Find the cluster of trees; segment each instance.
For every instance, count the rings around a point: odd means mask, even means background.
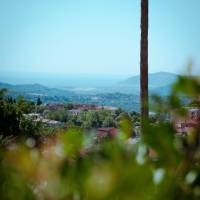
[[[64,107],[57,110],[47,110],[49,109],[44,110],[43,115],[47,118],[54,120],[60,121],[65,123],[67,127],[73,127],[77,126],[82,128],[85,129],[94,129],[102,127],[118,127],[118,124],[121,118],[129,118],[135,125],[139,125],[140,123],[140,114],[136,112],[132,112],[128,113],[120,109],[116,110],[117,111],[103,110],[105,109],[99,110],[88,110],[82,111],[78,114],[76,115],[71,113],[66,109]]]
[[[90,111],[84,111],[77,115],[75,120],[75,124],[80,125],[82,128],[87,129],[103,127],[115,127],[116,125],[116,120],[117,114],[116,116],[115,112],[110,111],[106,110],[92,110]],[[70,123],[73,123],[73,121],[70,121]]]
[[[47,106],[42,114],[44,115],[45,119],[46,118],[62,122],[66,123],[70,118],[70,113],[63,107],[64,108],[60,108],[56,110],[52,110],[48,109],[48,108]]]
[[[19,110],[17,105],[18,105],[17,103],[10,98],[4,99],[4,95],[5,97],[6,90],[0,90],[0,134],[5,136],[14,135],[14,136],[18,134],[20,130],[20,120],[22,116],[22,114]]]
[[[13,137],[24,136],[32,136],[39,132],[41,125],[37,122],[33,122],[32,120],[24,118],[24,114],[28,113],[33,112],[37,109],[37,103],[31,102],[32,101],[27,101],[21,96],[16,99],[14,99],[11,97],[7,97],[6,94],[6,90],[1,88],[0,93],[0,134],[2,138],[13,136]]]

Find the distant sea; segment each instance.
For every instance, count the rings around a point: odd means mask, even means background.
[[[104,87],[113,86],[123,80],[129,77],[128,76],[114,75],[101,75],[95,74],[97,75],[89,74],[62,74],[54,73],[56,74],[50,73],[35,73],[27,72],[29,73],[19,72],[14,72],[12,73],[0,73],[0,82],[8,83],[13,84],[34,84],[36,83],[50,87],[62,88],[66,87],[70,87],[77,88],[77,90],[94,90],[94,88],[99,87]]]

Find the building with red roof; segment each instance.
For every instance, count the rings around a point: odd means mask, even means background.
[[[108,137],[112,138],[116,136],[118,132],[118,129],[113,127],[108,127],[110,128],[99,128],[97,131],[97,137],[98,139],[102,139]]]

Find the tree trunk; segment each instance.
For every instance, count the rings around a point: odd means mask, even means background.
[[[149,113],[148,102],[148,0],[141,0],[141,37],[140,56],[140,88],[141,106],[141,124],[142,130],[144,126],[144,122],[148,120]]]

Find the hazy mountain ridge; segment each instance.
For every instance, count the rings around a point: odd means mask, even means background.
[[[63,90],[53,88],[49,88],[38,84],[22,85],[13,85],[5,83],[0,83],[0,88],[4,88],[8,89],[8,96],[13,96],[11,97],[16,98],[21,95],[25,97],[27,99],[36,102],[37,98],[40,97],[44,103],[75,103],[93,104],[102,106],[112,106],[124,109],[125,110],[130,111],[132,110],[139,111],[139,95],[121,93],[117,92],[110,92],[94,94],[89,93],[87,94],[79,94]]]
[[[47,96],[45,95],[52,96],[63,96],[71,94],[69,95],[74,95],[74,93],[70,91],[66,90],[63,90],[55,88],[51,88],[38,84],[23,84],[15,85],[4,83],[0,83],[0,88],[5,88],[9,90],[7,91],[11,93],[13,92],[18,93],[23,95],[24,94],[32,94],[38,96]]]
[[[113,84],[112,86],[102,87],[97,87],[96,90],[85,90],[84,92],[80,92],[75,89],[73,91],[73,87],[66,88],[64,89],[52,88],[38,84],[24,84],[16,85],[4,83],[0,83],[0,88],[4,88],[8,89],[8,95],[16,98],[20,95],[22,95],[27,99],[31,100],[36,101],[38,97],[41,97],[42,101],[46,103],[84,103],[100,105],[109,106],[113,106],[122,108],[126,110],[132,110],[139,111],[140,105],[140,76],[135,76],[117,84]],[[155,94],[162,96],[167,96],[170,92],[171,86],[175,81],[177,79],[178,75],[166,72],[158,72],[160,73],[149,74],[149,91],[150,95]]]
[[[170,85],[174,83],[178,76],[179,75],[167,72],[158,72],[156,73],[150,73],[149,76],[149,87],[160,87]],[[127,85],[135,85],[139,86],[140,84],[140,76],[138,75],[129,78],[121,82],[120,83],[120,84]]]

